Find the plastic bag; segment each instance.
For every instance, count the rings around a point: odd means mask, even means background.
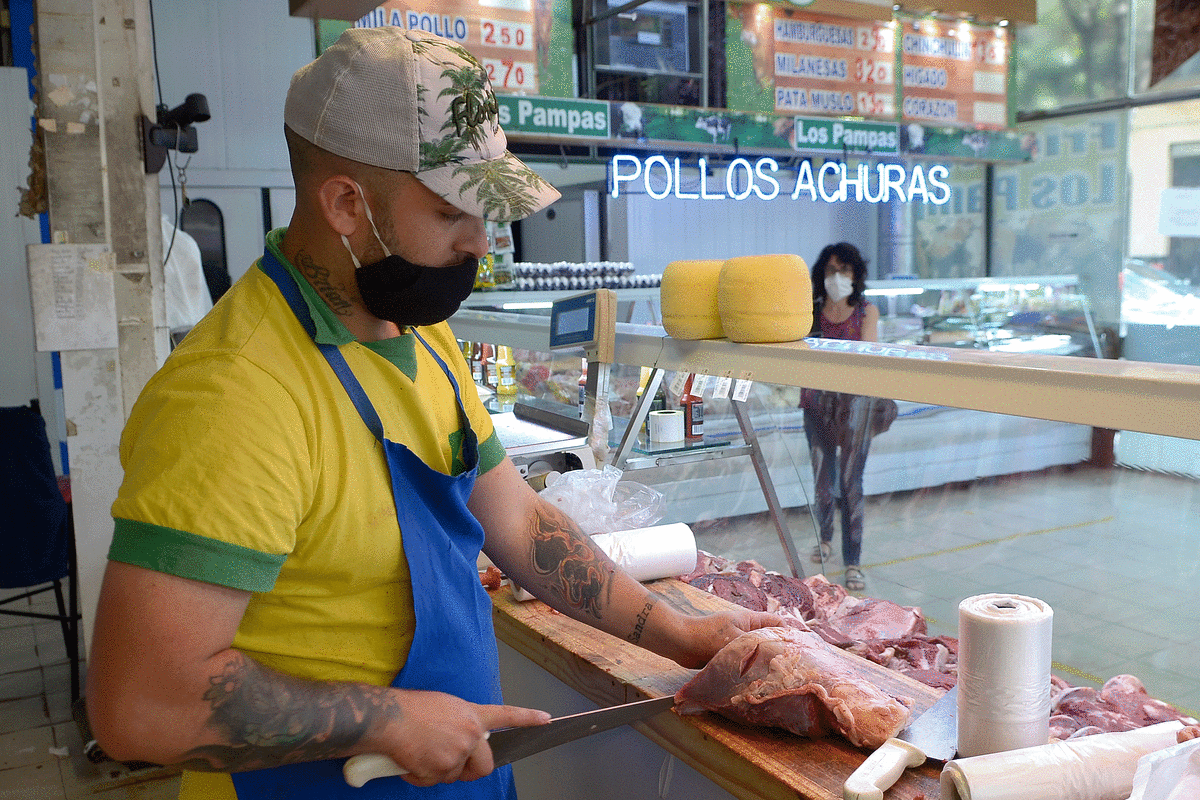
[[[622,471],[607,464],[603,469],[577,470],[564,473],[555,482],[540,493],[542,497],[562,510],[587,534],[609,533],[651,526],[661,520],[663,495],[650,487],[631,481],[621,481]]]
[[[1129,800],[1192,800],[1200,796],[1200,739],[1184,742],[1144,756],[1139,760],[1133,784],[1133,792]]]

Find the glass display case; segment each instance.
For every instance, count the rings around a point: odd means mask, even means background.
[[[1082,292],[1076,275],[983,278],[873,281],[868,284],[867,298],[880,307],[880,340],[889,342],[970,348],[1004,352],[1022,352],[1093,357],[1103,352],[1101,340],[1093,321],[1087,296]]]

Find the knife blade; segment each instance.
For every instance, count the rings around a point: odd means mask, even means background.
[[[889,739],[860,765],[845,783],[843,789],[843,800],[882,800],[883,792],[894,784],[906,768],[919,766],[927,760],[947,761],[955,756],[957,745],[957,685],[946,693],[895,737]]]
[[[674,707],[674,696],[661,697],[559,717],[540,725],[504,728],[488,732],[487,736],[493,755],[494,766],[498,767],[571,741],[653,716]],[[344,777],[348,784],[357,788],[374,778],[406,774],[405,770],[389,757],[381,754],[359,754],[348,759],[343,768]]]

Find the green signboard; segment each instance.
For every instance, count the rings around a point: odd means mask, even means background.
[[[794,117],[794,145],[797,150],[827,152],[865,154],[896,154],[900,152],[900,139],[898,125],[892,124],[840,119]]]
[[[566,98],[497,94],[500,123],[507,134],[518,134],[606,139],[610,138],[610,122],[609,103],[605,101]]]

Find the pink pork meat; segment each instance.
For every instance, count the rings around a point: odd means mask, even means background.
[[[858,747],[875,749],[906,726],[912,699],[892,697],[875,686],[864,675],[854,670],[848,658],[815,634],[795,628],[776,627],[748,632],[730,642],[676,694],[677,711],[687,714],[710,710],[735,721],[752,725],[780,727],[801,736],[816,738],[838,733]]]

